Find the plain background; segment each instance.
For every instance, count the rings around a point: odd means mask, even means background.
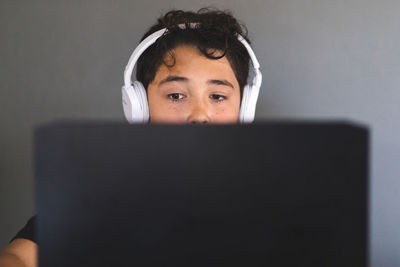
[[[247,25],[253,46],[261,64],[264,80],[257,108],[257,119],[349,119],[369,125],[371,132],[371,189],[370,232],[371,266],[400,266],[400,182],[399,178],[400,168],[400,90],[400,2],[396,0],[255,0],[189,1],[177,0],[165,2],[157,0],[137,1],[130,0],[54,1],[23,1],[1,0],[0,5],[0,231],[0,246],[4,246],[34,212],[32,172],[32,130],[36,124],[62,118],[99,119],[123,119],[120,91],[125,64],[142,35],[160,15],[171,8],[192,10],[211,5],[232,11],[234,15]]]

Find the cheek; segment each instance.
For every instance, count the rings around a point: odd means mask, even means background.
[[[239,115],[239,106],[235,104],[230,104],[232,105],[221,107],[219,107],[214,110],[213,119],[215,122],[220,123],[234,123],[238,121]]]
[[[164,112],[166,116],[170,115],[175,117],[180,115],[184,114],[184,110],[185,111],[182,105],[176,105],[169,103],[165,103],[163,112]]]
[[[165,100],[157,101],[153,101],[149,99],[149,104],[150,120],[154,122],[168,123],[169,122],[179,122],[184,121],[185,115],[185,109],[181,106],[174,105]]]

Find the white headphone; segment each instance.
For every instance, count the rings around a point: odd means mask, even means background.
[[[167,28],[163,28],[150,35],[141,42],[132,53],[124,72],[124,85],[122,88],[122,98],[124,114],[129,123],[147,123],[149,120],[149,111],[146,91],[142,83],[138,81],[131,82],[131,78],[134,67],[142,53],[167,31]],[[249,76],[248,81],[244,88],[243,93],[239,117],[239,121],[242,123],[250,123],[254,120],[256,105],[262,80],[262,75],[259,69],[260,65],[252,49],[246,40],[242,36],[238,34],[238,40],[246,47],[252,62],[252,66],[249,71]],[[181,29],[185,29],[185,24],[180,24],[178,25]],[[198,23],[191,23],[189,27],[195,27]]]

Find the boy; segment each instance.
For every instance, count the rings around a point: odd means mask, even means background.
[[[143,99],[137,100],[126,81],[123,90],[125,114],[129,122],[175,123],[232,123],[252,121],[259,87],[261,82],[261,75],[259,75],[258,86],[248,113],[244,111],[242,98],[249,102],[246,85],[248,80],[251,54],[237,35],[247,41],[245,30],[230,13],[207,9],[200,9],[197,13],[172,10],[157,20],[159,21],[143,36],[142,41],[157,31],[165,28],[169,29],[141,54],[137,62],[137,70],[136,77],[145,91]],[[35,217],[29,220],[27,224],[0,253],[0,266],[37,266],[37,245],[34,233]],[[257,59],[253,59],[253,65],[258,65]]]

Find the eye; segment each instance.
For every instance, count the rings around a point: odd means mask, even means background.
[[[173,101],[178,101],[184,98],[185,96],[183,94],[179,93],[172,93],[167,95],[169,99],[171,99]]]
[[[221,102],[227,99],[227,97],[223,95],[216,94],[212,94],[211,96],[210,94],[210,98],[218,102]]]

